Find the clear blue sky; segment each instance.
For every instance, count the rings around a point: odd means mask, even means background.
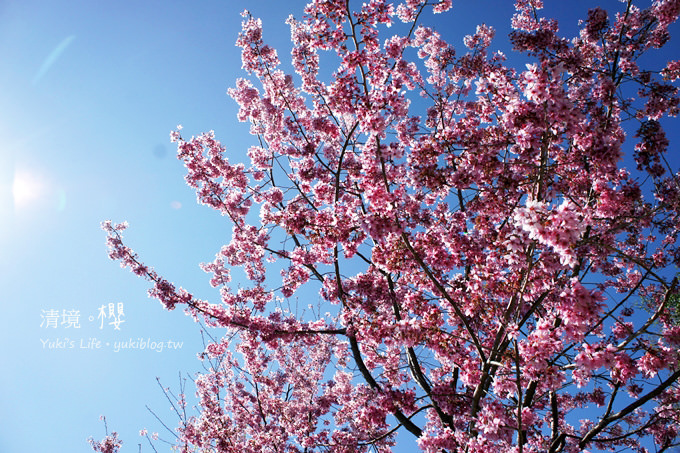
[[[248,134],[248,125],[236,122],[236,104],[224,93],[241,74],[240,51],[234,45],[244,7],[264,20],[265,39],[279,48],[283,60],[288,53],[289,31],[283,20],[291,13],[300,18],[304,0],[197,1],[156,0],[107,2],[87,0],[0,0],[0,308],[0,359],[0,452],[87,452],[87,437],[102,438],[105,430],[98,417],[106,414],[110,430],[117,430],[125,441],[122,452],[136,452],[140,441],[151,451],[137,432],[142,428],[164,432],[144,406],[148,405],[173,429],[177,422],[155,381],[158,375],[164,384],[176,390],[178,373],[191,374],[201,367],[195,356],[202,348],[197,326],[180,311],[169,313],[146,297],[147,284],[107,259],[101,220],[129,221],[128,244],[164,276],[203,298],[217,298],[197,263],[211,260],[230,235],[230,225],[217,214],[196,204],[194,193],[184,184],[182,166],[175,158],[168,132],[183,123],[185,136],[213,129],[226,146],[231,160],[239,162],[255,139]],[[457,38],[453,44],[462,48],[461,37],[483,21],[498,28],[498,46],[504,46],[512,4],[511,0],[487,0],[473,8],[465,1],[454,2],[454,14],[438,18],[437,28]],[[571,1],[563,26],[572,30],[593,2]],[[141,340],[164,343],[161,351],[139,348],[115,352],[117,342]],[[114,304],[114,318],[122,304],[120,331],[110,324],[108,304]],[[80,329],[63,323],[65,314],[76,314]],[[102,326],[98,308],[105,306],[106,321]],[[59,314],[56,328],[51,324],[53,311]],[[565,3],[547,0],[550,9]],[[100,349],[86,348],[100,340]],[[175,349],[168,349],[168,341],[178,343]]]

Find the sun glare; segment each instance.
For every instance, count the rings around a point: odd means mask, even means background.
[[[12,185],[12,195],[15,209],[22,208],[27,206],[39,200],[44,195],[45,189],[45,184],[37,175],[25,171],[17,170],[15,173]]]

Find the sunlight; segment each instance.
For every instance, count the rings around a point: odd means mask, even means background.
[[[33,173],[22,170],[17,170],[14,175],[11,191],[15,209],[19,209],[27,206],[39,200],[45,195],[46,189],[44,181],[35,174]]]

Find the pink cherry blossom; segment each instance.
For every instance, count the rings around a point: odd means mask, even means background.
[[[180,128],[170,133],[198,202],[222,213],[232,235],[211,262],[202,264],[210,285],[220,289],[219,301],[203,301],[162,277],[122,241],[127,225],[103,222],[110,257],[151,283],[149,294],[169,310],[179,307],[221,333],[199,354],[207,370],[196,378],[197,413],[184,416],[178,429],[180,451],[261,452],[392,452],[403,436],[413,436],[423,452],[556,452],[666,450],[680,444],[679,292],[680,174],[669,165],[670,140],[664,129],[679,112],[679,61],[662,61],[670,27],[680,12],[678,0],[657,0],[646,10],[624,1],[619,11],[589,10],[576,37],[563,36],[557,20],[542,16],[542,0],[516,0],[510,42],[523,63],[510,67],[491,25],[470,26],[462,42],[448,43],[445,31],[426,24],[429,13],[446,13],[452,1],[372,0],[361,5],[339,0],[313,0],[299,19],[290,16],[293,75],[285,72],[281,54],[263,40],[261,21],[246,12],[238,42],[247,79],[238,79],[229,93],[239,106],[237,120],[250,123],[254,140],[246,163],[230,163],[227,149],[211,131],[186,139]]]

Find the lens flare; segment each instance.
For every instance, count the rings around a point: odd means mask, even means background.
[[[45,195],[46,187],[44,181],[35,174],[21,170],[17,170],[15,173],[12,185],[12,196],[15,209],[25,207],[39,200]]]

